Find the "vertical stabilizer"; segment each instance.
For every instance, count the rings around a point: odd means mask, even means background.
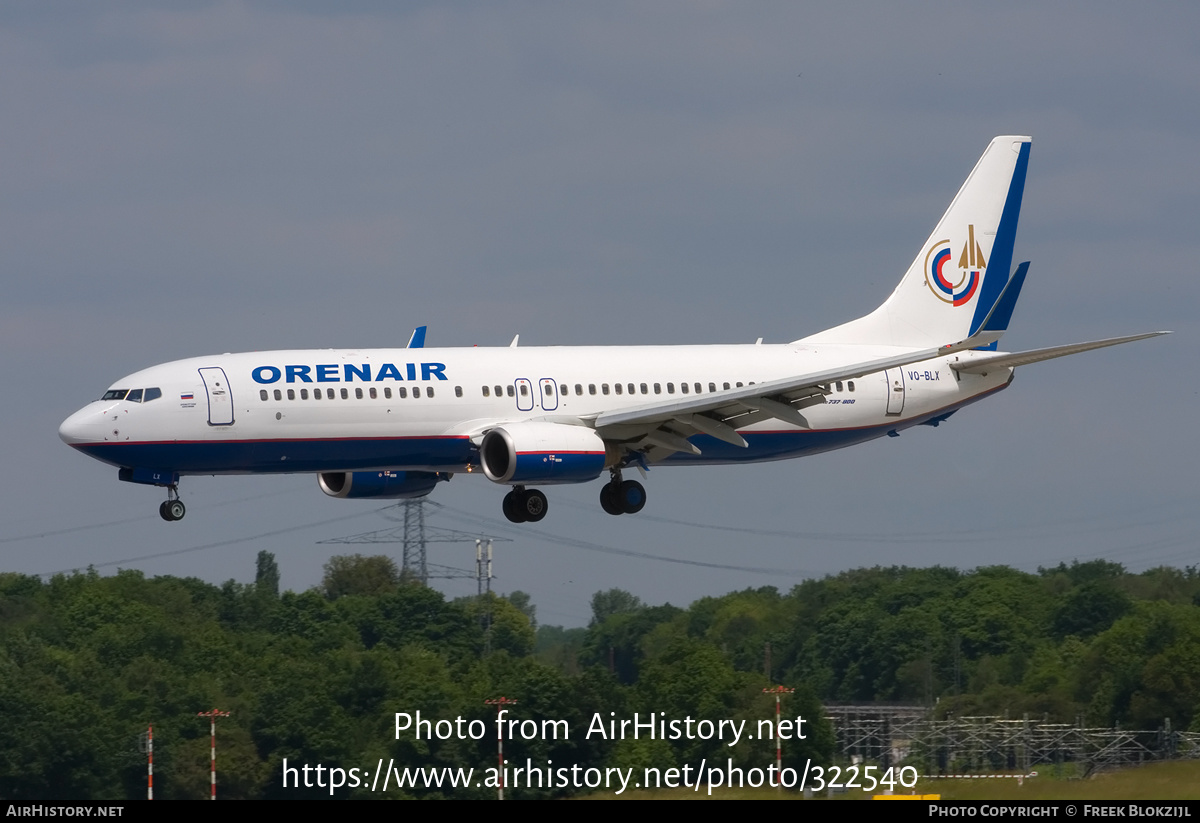
[[[891,296],[873,313],[807,338],[799,342],[890,345],[908,347],[932,347],[957,342],[976,334],[984,344],[997,340],[1004,329],[983,327],[1010,279],[1016,231],[1032,138],[1023,136],[1001,136],[993,139]]]

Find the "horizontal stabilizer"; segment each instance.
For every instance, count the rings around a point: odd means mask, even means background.
[[[1002,353],[980,357],[949,364],[952,369],[966,373],[982,373],[995,368],[1020,366],[1092,350],[1162,335],[1169,334],[1169,331],[1158,331],[1134,335],[1013,353]]]

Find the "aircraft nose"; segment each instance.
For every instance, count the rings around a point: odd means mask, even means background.
[[[58,431],[60,438],[69,445],[92,442],[102,439],[98,436],[100,420],[96,411],[88,406],[74,413],[61,423]]]

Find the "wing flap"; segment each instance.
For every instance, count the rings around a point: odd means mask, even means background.
[[[755,404],[759,400],[773,401],[789,409],[773,407],[791,421],[791,415],[805,406],[823,402],[825,391],[819,387],[823,384],[851,379],[892,368],[930,359],[977,346],[979,342],[975,337],[938,348],[916,349],[897,355],[852,363],[824,370],[714,393],[647,404],[612,412],[602,412],[591,421],[597,430],[620,426],[649,426],[655,428],[668,421],[692,414],[711,414],[734,429],[750,424],[741,420],[742,416],[753,417],[755,422],[764,418],[751,410],[766,411],[765,404]]]

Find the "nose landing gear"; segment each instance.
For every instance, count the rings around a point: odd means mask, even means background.
[[[159,513],[163,520],[170,522],[182,519],[186,513],[186,508],[179,497],[177,484],[167,485],[168,493],[168,499],[161,504],[159,508]]]
[[[647,497],[644,487],[638,482],[633,480],[622,480],[620,469],[614,469],[611,480],[602,487],[600,493],[600,501],[602,509],[610,515],[633,514],[642,510],[646,503]]]
[[[548,509],[548,502],[546,496],[538,489],[526,489],[522,486],[514,486],[512,491],[503,498],[503,512],[507,519],[514,523],[529,522],[538,522],[544,518]]]

